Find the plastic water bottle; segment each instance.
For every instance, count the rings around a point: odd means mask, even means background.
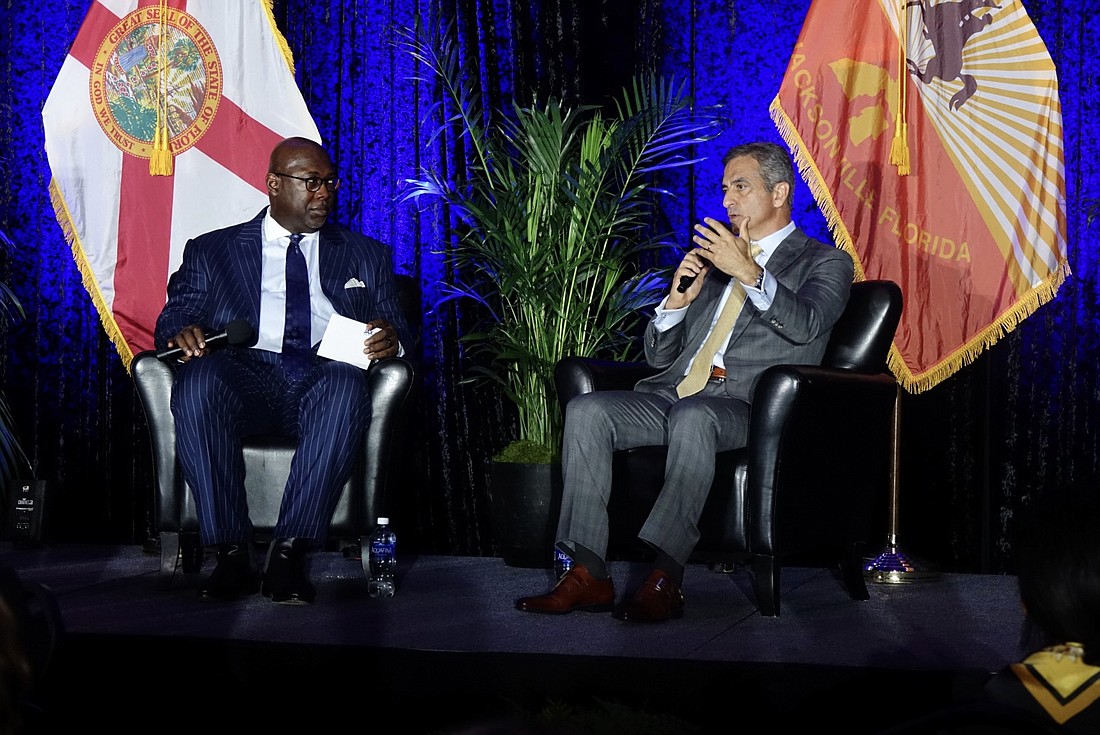
[[[389,526],[389,519],[385,517],[378,517],[376,527],[369,537],[368,554],[368,567],[369,571],[368,592],[372,598],[384,598],[393,597],[395,590],[396,546],[396,535]]]
[[[573,567],[573,560],[559,548],[554,547],[554,557],[553,566],[556,579],[560,579]]]

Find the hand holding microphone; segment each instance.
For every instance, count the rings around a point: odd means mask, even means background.
[[[695,225],[696,234],[692,238],[697,247],[689,253],[703,262],[701,273],[713,266],[731,275],[738,269],[739,253],[738,248],[742,247],[747,254],[750,237],[748,233],[749,217],[741,217],[738,223],[722,223],[709,217],[704,219],[704,224]],[[696,280],[697,275],[681,275],[676,291],[681,294],[686,292]],[[689,257],[685,257],[684,263],[689,263]]]
[[[229,323],[224,331],[208,336],[204,335],[202,339],[208,352],[229,345],[247,345],[253,343],[255,336],[254,330],[247,320],[239,319]],[[188,327],[173,339],[177,346],[157,353],[157,358],[163,360],[185,358],[187,346],[179,344]],[[191,350],[199,350],[198,341],[191,346]]]
[[[693,254],[698,263],[699,270],[694,273],[686,274],[681,275],[676,288],[676,292],[680,294],[685,294],[688,290],[697,279],[699,273],[703,273],[708,268],[708,264],[696,253],[693,251],[688,253],[681,265],[682,269],[686,263],[691,267],[697,264],[691,261]]]
[[[675,291],[681,294],[686,292],[697,279],[698,275],[712,265],[715,245],[719,242],[723,231],[737,236],[737,225],[729,224],[730,229],[726,230],[720,223],[710,218],[704,218],[705,224],[698,224],[694,226],[695,232],[692,238],[696,246],[689,254],[694,256],[701,261],[701,268],[698,273],[681,275]],[[684,262],[694,265],[686,256]],[[715,227],[722,227],[721,232]]]

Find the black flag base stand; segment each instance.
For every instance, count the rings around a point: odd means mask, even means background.
[[[901,550],[897,542],[896,534],[890,533],[885,548],[864,566],[865,581],[886,584],[902,584],[935,580],[939,577],[939,571],[932,565],[921,563],[911,558]]]

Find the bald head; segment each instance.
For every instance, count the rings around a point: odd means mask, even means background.
[[[324,224],[331,211],[335,201],[335,185],[331,191],[327,183],[321,183],[315,191],[310,191],[307,183],[312,178],[325,182],[336,177],[336,171],[326,150],[317,142],[303,137],[293,137],[281,141],[272,151],[266,180],[271,216],[281,225],[293,233],[307,233],[319,230]]]
[[[328,154],[320,144],[310,139],[302,137],[291,137],[285,139],[275,146],[271,153],[269,161],[269,172],[285,171],[288,162],[309,152],[322,155],[328,159]]]

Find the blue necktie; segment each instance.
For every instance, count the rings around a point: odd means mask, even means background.
[[[282,353],[284,372],[290,381],[297,382],[307,373],[311,365],[311,313],[308,276],[305,258],[300,246],[303,234],[291,234],[286,259],[286,309]]]

